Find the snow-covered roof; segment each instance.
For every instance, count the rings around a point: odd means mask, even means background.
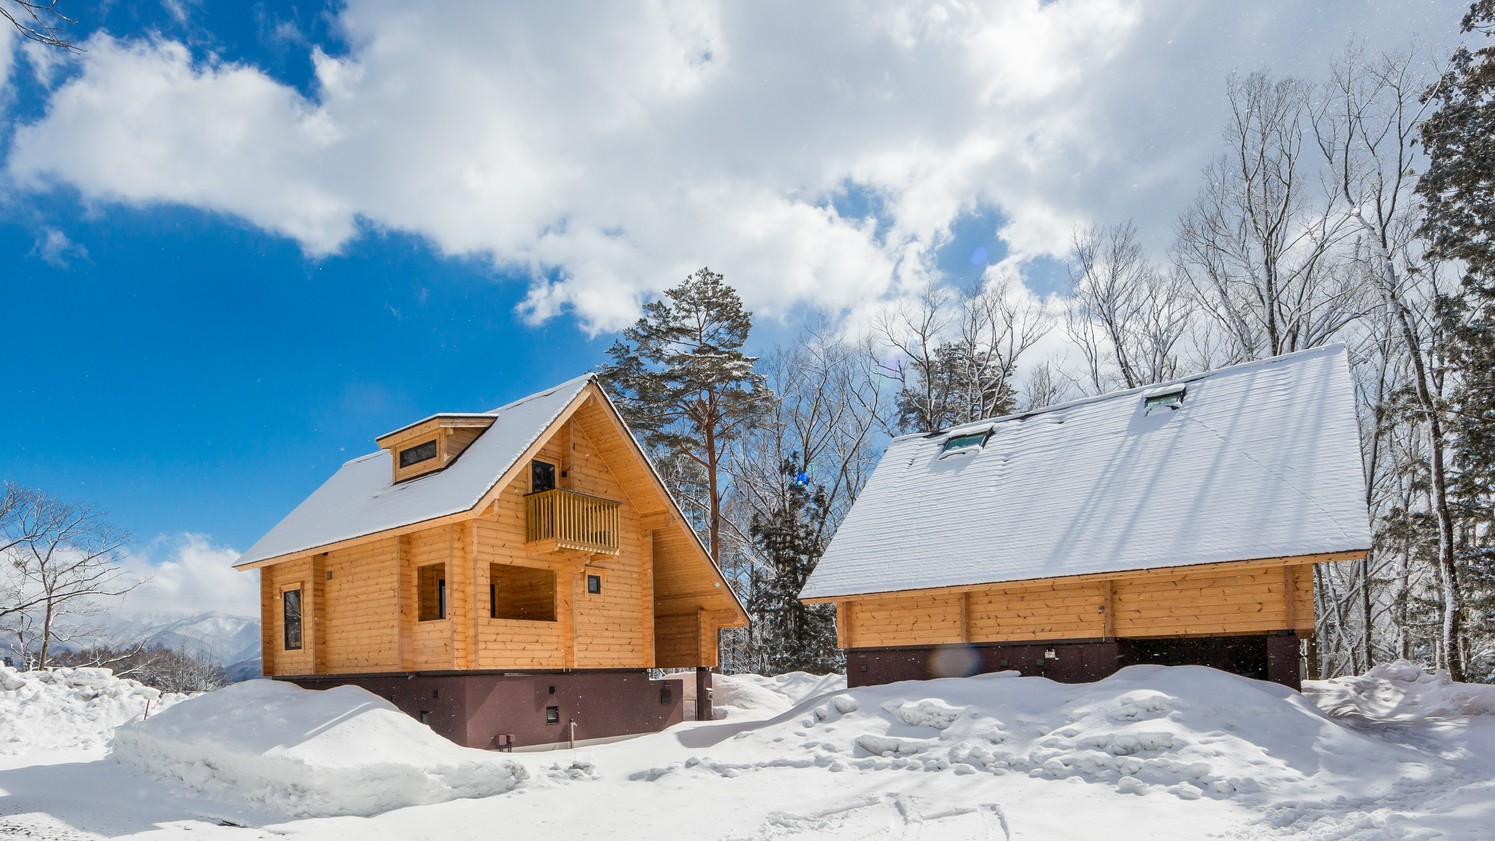
[[[483,414],[495,419],[451,464],[441,470],[393,485],[390,452],[383,450],[351,460],[240,557],[235,566],[243,566],[287,554],[470,510],[596,376],[590,373]]]
[[[1346,349],[1337,345],[1229,367],[1163,385],[1185,387],[1182,405],[1145,407],[1147,401],[1178,390],[1159,386],[1120,392],[934,433],[895,438],[800,594],[804,599],[1047,578],[1197,564],[1366,550],[1370,539],[1361,453]],[[950,438],[990,429],[985,445],[944,450]]]

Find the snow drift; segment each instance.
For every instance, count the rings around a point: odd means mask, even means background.
[[[1453,683],[1447,671],[1427,672],[1420,665],[1404,660],[1374,666],[1364,675],[1305,682],[1304,692],[1315,697],[1319,706],[1332,715],[1351,716],[1378,721],[1406,721],[1432,717],[1495,715],[1495,685]]]
[[[397,808],[506,793],[528,777],[524,768],[488,753],[456,746],[371,692],[350,685],[316,692],[282,682],[254,679],[187,700],[152,718],[120,727],[113,742],[113,757],[125,764],[215,799],[248,803],[293,816],[371,815]]]
[[[715,675],[713,679],[713,697],[714,719],[764,719],[788,710],[807,699],[828,692],[846,689],[846,677],[840,674],[816,675],[797,671],[774,676],[763,676],[751,674],[727,675]]]
[[[1062,684],[1012,673],[858,688],[816,698],[760,728],[737,733],[734,742],[749,753],[764,749],[773,759],[737,763],[696,758],[685,765],[734,776],[762,767],[818,765],[832,771],[900,770],[967,774],[1018,774],[1040,779],[1075,779],[1138,795],[1165,793],[1188,801],[1204,797],[1264,803],[1283,798],[1310,798],[1325,785],[1356,777],[1369,762],[1385,768],[1407,761],[1407,773],[1416,777],[1415,756],[1406,748],[1379,740],[1330,719],[1309,699],[1286,688],[1202,667],[1132,666],[1094,684]]]
[[[162,692],[133,680],[114,677],[110,670],[101,668],[62,668],[23,672],[0,664],[0,753],[13,754],[35,750],[96,748],[107,744],[119,725],[172,705],[188,696]]]

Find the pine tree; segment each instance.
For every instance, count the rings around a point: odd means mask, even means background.
[[[896,398],[899,430],[904,433],[932,431],[1010,413],[1015,407],[1015,393],[1012,384],[1013,366],[992,350],[981,348],[971,340],[958,340],[939,345],[929,360],[912,360],[909,364],[915,382],[900,390]]]
[[[761,667],[768,675],[793,671],[824,673],[839,670],[842,666],[836,643],[834,607],[827,605],[807,605],[799,601],[799,594],[825,548],[820,525],[829,514],[824,488],[810,485],[798,467],[797,456],[782,460],[780,472],[785,488],[781,505],[767,515],[754,515],[750,527],[752,540],[767,564],[754,572],[747,607],[751,615],[754,648],[761,653]]]
[[[723,276],[704,267],[644,307],[644,314],[608,351],[614,363],[602,368],[603,379],[618,398],[624,417],[650,447],[684,457],[703,471],[705,522],[710,555],[719,562],[721,551],[721,502],[724,478],[721,467],[726,446],[758,415],[768,394],[762,377],[753,370],[755,359],[742,353],[751,325],[751,313],[744,310],[737,292],[724,283]]]
[[[1463,524],[1455,572],[1466,581],[1453,580],[1455,592],[1466,592],[1471,584],[1491,581],[1487,548],[1491,538],[1491,505],[1495,482],[1495,169],[1495,46],[1472,51],[1462,46],[1454,53],[1450,68],[1424,95],[1435,108],[1422,125],[1422,140],[1430,162],[1417,187],[1426,209],[1419,233],[1428,243],[1430,257],[1463,262],[1461,295],[1442,300],[1442,314],[1449,341],[1447,356],[1458,377],[1453,393],[1453,431],[1459,447],[1453,463],[1457,476],[1451,493]],[[1462,678],[1464,633],[1461,614],[1445,621],[1445,657],[1456,680]],[[1463,33],[1495,34],[1495,0],[1477,0],[1461,22]],[[1485,600],[1476,594],[1476,605]]]

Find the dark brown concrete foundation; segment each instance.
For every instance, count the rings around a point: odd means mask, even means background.
[[[356,685],[383,698],[453,742],[469,747],[489,749],[559,745],[658,731],[684,720],[684,679],[705,683],[697,692],[709,699],[710,672],[679,675],[652,681],[645,670],[590,670],[557,672],[464,672],[281,677],[307,689],[327,689],[341,685]]]
[[[1302,677],[1298,637],[1290,632],[1267,635],[1142,639],[1081,640],[854,649],[846,651],[848,683],[851,687],[1011,670],[1026,676],[1042,676],[1066,684],[1099,680],[1130,664],[1201,665],[1300,689]]]

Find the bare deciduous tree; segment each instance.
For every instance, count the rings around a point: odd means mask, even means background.
[[[1420,96],[1427,85],[1415,52],[1369,58],[1353,49],[1340,58],[1321,104],[1313,111],[1314,134],[1345,207],[1347,219],[1357,235],[1355,257],[1365,283],[1379,293],[1389,325],[1399,340],[1410,373],[1407,391],[1421,423],[1426,425],[1429,501],[1437,532],[1437,568],[1442,610],[1441,648],[1445,665],[1456,680],[1463,680],[1464,668],[1459,652],[1461,610],[1456,558],[1454,519],[1449,502],[1449,471],[1440,367],[1435,359],[1443,342],[1435,305],[1440,298],[1437,267],[1424,260],[1415,233],[1420,218],[1414,203],[1414,145],[1426,107]]]
[[[789,508],[794,489],[785,484],[783,466],[790,459],[804,485],[824,492],[816,495],[815,516],[806,524],[814,541],[824,544],[831,537],[876,464],[881,442],[879,427],[884,395],[866,349],[831,336],[824,327],[810,327],[792,344],[766,355],[757,365],[775,398],[748,433],[734,443],[727,466],[733,478],[724,520],[730,529],[725,571],[748,589],[774,571],[758,555],[748,525]],[[739,668],[759,668],[765,665],[758,636],[751,629],[746,633],[727,634],[728,653]]]
[[[1295,79],[1273,80],[1261,72],[1240,79],[1232,77],[1226,89],[1231,115],[1224,132],[1228,152],[1204,171],[1205,186],[1179,223],[1175,255],[1204,310],[1232,341],[1229,361],[1263,358],[1323,344],[1364,313],[1366,296],[1358,279],[1329,257],[1344,235],[1345,221],[1334,190],[1315,191],[1308,122],[1311,87]]]
[[[23,491],[21,503],[11,509],[3,542],[6,567],[0,591],[0,620],[17,633],[35,637],[36,666],[47,666],[51,644],[70,635],[64,619],[88,614],[99,609],[97,599],[122,595],[140,583],[128,576],[118,563],[129,534],[109,524],[94,506],[64,502],[41,492]]]
[[[1052,327],[1039,302],[1003,281],[962,296],[942,290],[933,291],[887,316],[879,326],[880,340],[890,348],[891,358],[878,363],[898,387],[895,416],[887,421],[888,430],[898,433],[934,430],[1010,412],[1015,406],[1015,375],[1020,358]]]
[[[61,0],[0,0],[0,15],[14,27],[25,38],[42,44],[76,52],[78,50],[64,34],[61,26],[76,25],[76,21],[65,16],[58,9]]]
[[[1066,330],[1084,356],[1090,387],[1096,394],[1116,387],[1133,388],[1178,377],[1183,372],[1177,348],[1189,326],[1191,306],[1185,291],[1186,282],[1179,273],[1165,273],[1149,260],[1131,223],[1104,228],[1095,225],[1075,233],[1073,241],[1072,292],[1071,305],[1066,314]]]

